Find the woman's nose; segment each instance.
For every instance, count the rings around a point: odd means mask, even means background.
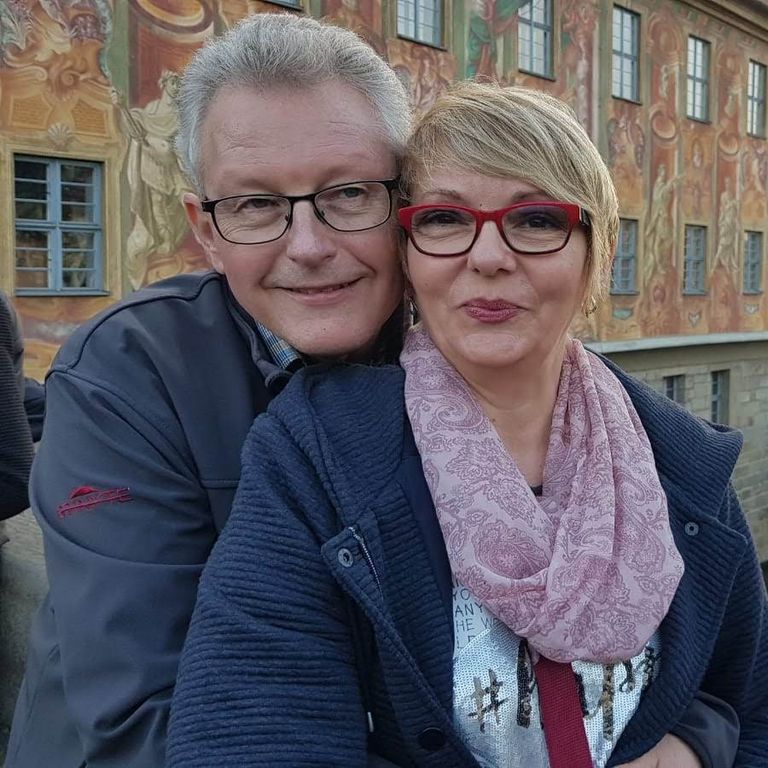
[[[499,271],[514,271],[517,266],[517,255],[506,243],[495,223],[487,220],[483,225],[474,244],[468,254],[467,263],[470,268],[482,274],[492,275]]]

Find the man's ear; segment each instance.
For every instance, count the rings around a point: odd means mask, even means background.
[[[199,197],[195,194],[190,192],[184,192],[182,200],[189,225],[196,240],[203,250],[207,260],[213,269],[219,273],[224,274],[223,262],[217,253],[217,245],[218,239],[214,227],[212,217],[202,210]]]

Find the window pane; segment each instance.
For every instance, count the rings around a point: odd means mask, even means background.
[[[40,164],[32,163],[24,163],[17,160],[16,166],[17,175],[15,181],[15,214],[17,219],[47,220],[48,216],[47,198],[48,187],[43,173],[43,180],[32,180],[19,175],[19,166],[25,166],[31,172],[37,173]],[[46,166],[41,166],[44,173]]]
[[[746,293],[761,293],[762,285],[763,238],[762,232],[747,232],[745,237],[744,258],[744,268],[743,291]]]
[[[103,272],[99,196],[101,177],[101,164],[82,161],[65,161],[54,158],[39,158],[16,157],[15,161],[16,289],[38,289],[53,292],[83,289],[98,290]],[[24,225],[31,220],[39,223]]]
[[[15,214],[17,219],[47,221],[47,202],[42,202],[38,203],[25,201],[21,200],[17,200],[15,204]]]
[[[89,223],[93,222],[94,210],[94,205],[84,205],[72,203],[70,204],[62,204],[61,209],[61,218],[63,222],[74,223]]]
[[[16,230],[16,286],[20,288],[37,288],[44,289],[48,288],[48,232],[32,230]]]
[[[15,197],[27,200],[39,200],[43,201],[47,199],[47,184],[43,182],[22,179],[17,177],[15,184]]]
[[[15,166],[15,175],[17,178],[47,180],[47,165],[46,163],[23,159],[15,159],[14,168]]]
[[[84,269],[74,270],[64,269],[62,272],[62,286],[65,288],[88,288],[92,289],[98,287],[96,283],[96,273],[92,270]]]
[[[44,271],[22,270],[20,269],[16,271],[16,278],[15,283],[17,288],[32,289],[49,289],[48,276],[48,270]]]
[[[63,184],[61,187],[61,196],[63,201],[68,202],[82,202],[80,203],[92,202],[93,191],[93,187],[89,185],[71,184]]]
[[[61,164],[61,182],[75,182],[85,184],[92,184],[93,180],[94,168],[80,165]]]
[[[32,230],[16,229],[16,242],[17,248],[36,249],[42,249],[47,251],[48,247],[48,232],[44,230]]]
[[[65,249],[92,249],[94,242],[94,232],[74,232],[70,231],[62,233],[62,247]]]

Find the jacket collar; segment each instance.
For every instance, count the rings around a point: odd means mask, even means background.
[[[226,306],[238,330],[248,344],[251,357],[254,364],[262,378],[271,397],[277,396],[284,388],[290,379],[292,371],[284,368],[274,362],[268,351],[265,343],[258,331],[256,323],[247,311],[237,302],[225,277],[221,276],[224,289]]]

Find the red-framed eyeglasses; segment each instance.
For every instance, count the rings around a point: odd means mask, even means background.
[[[457,256],[467,253],[475,243],[484,224],[492,220],[506,245],[517,253],[541,255],[557,252],[566,246],[576,225],[590,226],[588,213],[576,204],[552,201],[518,203],[490,212],[457,205],[445,204],[433,204],[404,207],[398,211],[399,221],[415,248],[422,253],[433,256]]]

